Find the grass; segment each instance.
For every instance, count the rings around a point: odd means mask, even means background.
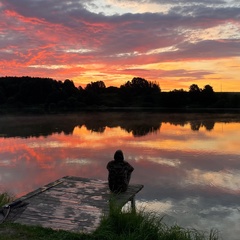
[[[6,193],[1,193],[0,196],[0,207],[4,206],[6,204],[13,201],[14,199],[14,197],[9,194],[5,192]]]
[[[100,226],[94,234],[100,238],[97,239],[110,240],[112,239],[117,240],[156,240],[218,240],[218,232],[213,230],[207,234],[203,232],[192,229],[186,229],[176,225],[174,226],[169,226],[163,223],[163,219],[158,217],[153,213],[145,213],[144,211],[134,212],[124,212],[112,210],[109,216],[103,218]]]
[[[96,231],[90,234],[78,233],[73,233],[61,230],[58,231],[47,228],[43,228],[38,226],[28,226],[6,222],[0,225],[0,240],[25,240],[29,239],[38,240],[113,240],[185,240],[218,240],[218,232],[213,230],[209,233],[206,233],[192,229],[186,229],[176,225],[174,226],[168,226],[163,223],[163,219],[157,217],[156,215],[142,211],[134,212],[129,211],[123,212],[116,208],[113,208],[108,216],[103,216],[103,218],[100,225]],[[8,202],[3,202],[9,197],[0,195],[0,199],[6,199],[1,202],[2,206]]]

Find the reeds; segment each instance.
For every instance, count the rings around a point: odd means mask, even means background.
[[[97,238],[95,239],[110,240],[150,240],[218,240],[218,233],[216,230],[212,230],[208,233],[202,232],[195,229],[186,229],[176,225],[172,226],[169,226],[163,223],[163,218],[159,218],[153,213],[147,213],[143,211],[137,212],[123,212],[118,210],[111,209],[110,215],[103,218],[100,226],[93,235]]]

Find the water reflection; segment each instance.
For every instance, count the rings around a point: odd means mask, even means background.
[[[239,116],[223,115],[192,115],[142,114],[118,113],[114,114],[100,113],[92,114],[69,115],[0,117],[0,190],[4,189],[19,196],[66,175],[72,175],[107,180],[106,163],[111,160],[116,149],[122,149],[126,158],[135,168],[132,178],[132,182],[144,184],[144,188],[138,195],[137,201],[139,207],[144,207],[148,210],[153,210],[161,216],[166,215],[165,219],[171,223],[176,222],[183,226],[188,226],[202,229],[217,228],[222,231],[226,239],[237,240],[240,233],[239,227],[240,217],[240,160],[239,137],[240,122]]]
[[[189,115],[169,114],[161,114],[153,113],[149,114],[129,113],[84,113],[77,115],[70,115],[24,116],[12,117],[10,116],[0,117],[0,136],[5,137],[24,137],[22,138],[33,137],[48,136],[57,133],[64,133],[65,135],[72,134],[75,127],[86,126],[87,130],[95,132],[104,133],[106,127],[111,128],[119,127],[136,137],[143,136],[160,130],[162,123],[167,122],[176,126],[184,126],[190,124],[192,131],[199,131],[201,127],[209,131],[213,130],[216,121],[231,121],[237,116],[231,115],[226,116],[222,119],[221,115],[215,116],[209,115],[201,116],[194,114]]]

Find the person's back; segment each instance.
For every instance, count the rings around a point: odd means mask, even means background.
[[[131,177],[131,174],[134,169],[128,162],[124,161],[124,159],[123,154],[121,150],[117,150],[114,156],[114,160],[110,161],[107,166],[107,168],[109,172],[108,179],[109,187],[111,191],[116,193],[118,192],[122,192],[126,191]]]

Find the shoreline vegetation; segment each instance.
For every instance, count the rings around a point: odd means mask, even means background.
[[[120,240],[135,240],[139,239],[150,240],[219,240],[219,235],[218,231],[213,229],[208,232],[192,229],[183,228],[177,225],[169,226],[163,223],[163,218],[160,218],[153,214],[142,211],[133,212],[129,210],[125,211],[120,211],[116,208],[112,208],[108,216],[103,216],[99,227],[92,233],[76,233],[60,230],[54,230],[47,228],[43,228],[39,226],[28,226],[15,223],[7,222],[0,224],[0,240],[23,240],[27,239],[42,240],[59,240],[57,239],[66,240],[113,240],[111,239]],[[0,207],[8,203],[13,198],[6,193],[0,193]]]
[[[240,92],[215,92],[211,86],[207,85],[202,89],[196,84],[189,85],[189,90],[177,89],[167,92],[163,92],[158,84],[154,82],[148,81],[142,78],[136,77],[129,81],[119,87],[106,87],[103,81],[92,82],[87,84],[85,88],[75,86],[72,80],[67,79],[63,82],[48,78],[41,78],[25,76],[23,77],[0,77],[0,113],[12,113],[16,112],[29,113],[49,113],[91,111],[144,111],[165,112],[194,113],[194,112],[223,113],[227,112],[236,113],[240,113]]]

